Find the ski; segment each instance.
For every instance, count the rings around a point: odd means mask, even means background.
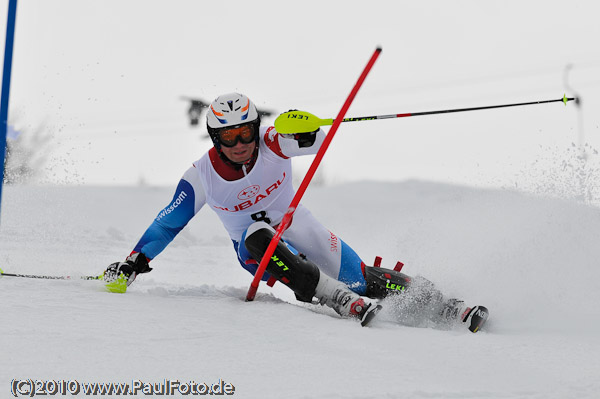
[[[489,316],[489,310],[484,306],[465,307],[464,301],[454,299],[450,299],[444,303],[444,308],[439,315],[440,319],[438,322],[443,325],[447,323],[466,326],[468,330],[474,333],[481,331]],[[7,273],[0,269],[0,277],[10,277],[55,280],[100,280],[105,281],[105,287],[108,292],[117,293],[125,293],[127,289],[127,280],[122,274],[115,279],[105,280],[104,273],[96,276],[68,276],[25,274]],[[378,304],[373,308],[366,312],[360,322],[363,327],[369,325],[378,313],[382,310],[382,306]]]
[[[361,326],[364,327],[368,326],[371,322],[382,309],[381,305],[377,304],[373,309],[367,310],[361,321]]]

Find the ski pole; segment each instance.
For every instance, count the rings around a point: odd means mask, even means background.
[[[260,282],[269,261],[284,231],[289,225],[293,215],[301,199],[317,169],[329,145],[343,118],[372,67],[382,50],[381,47],[377,47],[364,69],[342,107],[337,117],[314,159],[299,188],[291,202],[279,225],[262,258],[259,265],[247,294],[246,300],[251,301],[254,299]]]
[[[282,114],[276,119],[274,124],[277,131],[284,134],[292,134],[300,132],[308,132],[317,130],[320,127],[334,124],[334,119],[321,119],[305,111],[289,111]],[[566,105],[568,101],[578,101],[575,97],[569,98],[564,95],[562,99],[544,100],[527,102],[465,108],[451,109],[420,112],[394,114],[344,118],[341,122],[348,122],[387,119],[429,115],[453,113],[501,108],[513,107],[558,102],[562,102]]]
[[[0,268],[0,277],[6,276],[9,277],[32,278],[39,279],[64,280],[73,280],[75,277],[67,276],[58,276],[40,275],[22,274],[4,273]],[[99,276],[80,276],[79,278],[83,280],[103,280],[103,275]]]

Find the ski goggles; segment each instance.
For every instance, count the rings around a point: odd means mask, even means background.
[[[219,141],[223,146],[228,147],[234,147],[239,141],[244,144],[249,144],[255,140],[255,128],[251,125],[244,125],[239,127],[220,130],[218,134]]]

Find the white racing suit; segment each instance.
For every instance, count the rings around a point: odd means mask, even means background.
[[[215,211],[223,223],[231,238],[241,265],[252,274],[256,272],[257,264],[243,244],[247,227],[258,221],[264,221],[273,226],[278,226],[295,194],[292,185],[291,157],[316,154],[326,135],[321,129],[317,133],[315,143],[308,147],[300,147],[297,140],[278,134],[273,127],[261,127],[257,158],[251,169],[235,180],[227,179],[227,168],[231,168],[219,156],[215,147],[209,151],[186,171],[179,183],[172,201],[157,216],[136,245],[133,252],[141,252],[150,260],[160,253],[206,203]],[[300,204],[294,214],[291,226],[282,234],[282,239],[318,266],[320,270],[331,277],[343,282],[360,295],[364,295],[367,286],[361,268],[365,266],[352,248],[318,222],[308,210]],[[270,276],[265,273],[263,280],[268,280]]]

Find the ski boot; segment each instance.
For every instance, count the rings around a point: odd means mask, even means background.
[[[399,261],[393,270],[380,267],[382,258],[376,256],[374,266],[363,266],[363,272],[367,285],[366,295],[371,298],[390,298],[394,306],[395,315],[400,323],[419,327],[427,324],[423,322],[427,319],[437,325],[451,325],[457,323],[463,323],[472,332],[478,332],[485,323],[488,317],[488,310],[484,306],[466,307],[463,301],[455,299],[445,300],[443,295],[432,282],[421,276],[411,277],[401,272],[403,264]]]
[[[273,277],[288,287],[294,292],[297,299],[304,302],[311,302],[314,297],[318,299],[320,304],[332,307],[340,316],[358,319],[363,327],[369,324],[382,307],[370,298],[362,297],[350,290],[345,284],[326,275],[313,263],[285,242],[280,240],[265,270]],[[253,258],[258,260],[262,258],[269,244],[275,233],[274,229],[265,222],[255,222],[247,231],[244,244]]]
[[[338,314],[344,317],[356,318],[360,320],[362,327],[367,326],[376,315],[383,307],[377,304],[375,300],[360,296],[351,290],[344,284],[320,272],[320,278],[315,290],[314,296],[318,299],[320,304],[333,308]]]
[[[468,329],[470,331],[474,333],[478,332],[483,326],[487,320],[489,315],[489,311],[486,307],[482,306],[467,307],[462,300],[450,299],[444,305],[441,311],[440,315],[442,319],[450,323],[463,323]]]

